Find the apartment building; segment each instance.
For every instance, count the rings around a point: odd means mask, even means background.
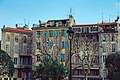
[[[33,61],[33,65],[38,65],[40,62],[40,58],[41,56],[47,54],[45,55],[50,55],[54,60],[58,60],[59,62],[64,64],[65,66],[66,64],[66,62],[65,62],[67,58],[65,57],[69,55],[67,54],[69,50],[67,49],[69,48],[68,45],[69,45],[68,41],[67,32],[66,32],[69,26],[73,24],[75,24],[75,20],[74,20],[73,16],[69,16],[69,19],[65,19],[53,20],[48,20],[47,22],[43,22],[39,21],[39,24],[33,24],[32,31],[33,29],[33,44],[34,48],[33,52],[34,50],[33,54],[34,52]]]
[[[1,28],[2,33],[1,48],[1,50],[3,50],[7,52],[12,58],[14,62],[15,72],[13,77],[16,78],[23,78],[27,80],[30,80],[30,73],[32,69],[32,55],[31,57],[32,51],[32,30],[28,30],[28,26],[26,25],[23,27],[18,27],[18,25],[16,25],[16,28],[12,28],[3,26],[2,30]]]
[[[118,40],[119,30],[120,24],[116,22],[109,22],[105,23],[89,24],[73,25],[73,29],[76,31],[76,35],[74,39],[75,43],[77,43],[73,45],[77,47],[73,50],[77,51],[74,53],[77,55],[74,55],[72,61],[73,59],[73,76],[74,80],[84,80],[82,79],[87,78],[89,80],[104,80],[106,76],[107,72],[105,68],[105,59],[109,54],[118,52],[119,50],[119,38]],[[82,61],[82,62],[80,61],[81,59]]]
[[[33,24],[32,30],[27,30],[27,25],[23,27],[18,27],[16,24],[16,28],[5,27],[5,25],[2,29],[2,32],[1,49],[9,53],[9,54],[13,59],[15,68],[15,72],[14,77],[17,78],[24,78],[28,80],[30,79],[30,71],[35,69],[35,66],[39,65],[43,55],[49,55],[49,58],[51,58],[58,61],[66,66],[69,66],[69,43],[67,31],[69,27],[73,28],[75,32],[75,34],[74,38],[72,42],[72,74],[73,80],[85,80],[83,79],[92,80],[105,80],[107,72],[105,68],[105,59],[107,56],[109,54],[118,52],[120,49],[120,24],[116,22],[109,22],[93,24],[75,24],[75,20],[71,14],[68,19],[48,20],[47,22],[43,22],[39,20],[39,24]]]

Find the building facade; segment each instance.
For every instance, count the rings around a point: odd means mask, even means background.
[[[73,55],[73,70],[75,67],[75,70],[73,72],[73,78],[76,80],[84,80],[82,79],[91,80],[105,80],[107,72],[105,68],[105,60],[108,54],[115,53],[119,51],[119,39],[118,34],[119,36],[119,30],[120,24],[116,22],[109,22],[107,23],[90,24],[78,25],[73,25],[73,29],[76,31],[76,35],[74,40],[76,44],[73,46],[77,47],[74,49],[76,52],[74,57]]]
[[[52,59],[57,60],[59,62],[65,64],[63,65],[67,65],[66,62],[68,62],[68,58],[64,58],[68,56],[69,50],[68,51],[69,47],[69,44],[67,34],[68,27],[73,24],[75,24],[75,20],[74,20],[73,16],[69,16],[69,19],[52,20],[50,20],[46,21],[48,22],[43,23],[40,21],[39,20],[39,24],[33,24],[33,29],[32,27],[33,33],[33,44],[34,48],[33,52],[34,50],[33,54],[34,52],[33,61],[33,65],[38,65],[40,62],[40,57],[43,55],[48,55],[52,57]]]
[[[16,26],[16,28],[2,27],[2,32],[1,49],[9,53],[9,54],[13,59],[15,68],[15,72],[14,77],[17,78],[24,78],[28,80],[30,79],[30,72],[36,68],[34,67],[40,65],[41,56],[45,55],[49,55],[49,57],[53,59],[58,61],[66,66],[69,66],[69,41],[67,31],[69,27],[73,28],[75,32],[74,38],[72,41],[72,74],[73,80],[105,80],[106,78],[107,71],[105,68],[105,60],[108,54],[119,52],[120,48],[120,24],[116,22],[99,23],[95,24],[80,24],[82,25],[75,24],[75,20],[74,20],[73,16],[70,15],[68,19],[50,20],[46,22],[39,21],[39,24],[33,24],[32,30],[27,30],[25,25],[23,28],[22,28]]]
[[[30,73],[32,69],[32,55],[31,57],[32,51],[32,31],[27,29],[27,25],[23,27],[20,27],[16,26],[16,28],[5,27],[5,26],[1,29],[2,31],[1,49],[2,50],[6,51],[12,58],[14,63],[15,71],[14,76],[12,77],[17,78],[23,78],[27,80],[30,80]]]

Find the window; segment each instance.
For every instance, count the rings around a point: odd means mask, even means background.
[[[8,80],[8,78],[4,78],[4,80]]]
[[[20,58],[20,65],[23,65],[23,58]]]
[[[23,60],[23,65],[26,65],[26,59],[28,58],[22,58]]]
[[[75,57],[76,57],[75,60],[76,58],[75,62],[78,63],[79,63],[79,55],[78,53]]]
[[[94,62],[95,64],[99,64],[99,57],[100,56],[96,55],[94,57]]]
[[[27,46],[25,44],[23,47],[23,53],[26,54],[27,54]]]
[[[40,61],[40,57],[41,56],[37,55],[37,61]]]
[[[115,52],[116,50],[116,44],[114,44],[116,43],[112,44],[112,52]]]
[[[27,37],[25,36],[23,36],[23,42],[26,43],[27,41]]]
[[[53,30],[51,30],[49,31],[50,37],[54,37],[55,35],[55,31]]]
[[[6,48],[6,52],[10,52],[10,47],[7,43]]]
[[[61,55],[61,61],[65,61],[65,54],[63,52]]]
[[[61,26],[61,22],[59,20],[58,22],[58,27],[60,27]]]
[[[40,42],[37,42],[37,49],[40,49]]]
[[[52,54],[49,54],[48,59],[51,60],[52,60]]]
[[[103,34],[102,37],[102,41],[106,41],[106,34]]]
[[[106,55],[103,55],[103,61],[104,63],[106,59]]]
[[[37,37],[40,38],[40,31],[37,31]]]
[[[81,33],[81,28],[78,28],[78,32]]]
[[[91,26],[91,31],[98,31],[98,27],[93,26],[92,28]]]
[[[49,34],[51,38],[52,36],[52,30],[49,30]]]
[[[102,48],[103,46],[103,52],[106,52],[106,44],[103,44]]]
[[[115,41],[115,36],[116,35],[112,34],[112,39],[110,40]]]
[[[82,33],[84,33],[84,28],[82,26]]]
[[[17,78],[13,78],[13,80],[17,80]]]
[[[18,36],[16,34],[15,38],[15,42],[18,42]]]
[[[51,48],[52,48],[53,44],[53,42],[48,42],[48,47]]]
[[[9,43],[10,39],[10,34],[7,34],[6,37],[6,41],[8,41]]]
[[[17,64],[17,58],[14,58],[14,64]]]
[[[15,47],[14,52],[17,53],[19,52],[19,48],[18,45],[15,45]]]
[[[28,65],[28,61],[29,61],[27,57],[26,59],[26,65]]]
[[[68,26],[68,21],[66,21],[65,26]]]
[[[61,30],[61,36],[65,35],[64,34],[64,30]]]
[[[65,48],[65,42],[62,42],[62,48]]]
[[[89,27],[86,27],[86,32],[89,33]]]

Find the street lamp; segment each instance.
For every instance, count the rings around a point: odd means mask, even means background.
[[[71,55],[72,57],[71,52],[71,42],[74,36],[74,32],[75,33],[73,29],[71,28],[73,27],[69,27],[68,31],[67,29],[68,37],[69,41],[70,39],[70,59],[69,57],[70,61],[70,71],[69,80],[72,80],[72,70],[71,59]]]

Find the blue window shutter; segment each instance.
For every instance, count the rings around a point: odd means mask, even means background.
[[[18,65],[20,65],[20,57],[18,57]]]
[[[55,31],[53,29],[52,31],[52,37],[56,36],[55,35]]]
[[[64,30],[64,36],[67,36],[67,30]]]
[[[48,48],[50,48],[50,42],[48,42]]]
[[[58,37],[60,37],[60,30],[58,30]]]
[[[46,37],[48,37],[49,33],[49,31],[47,29],[45,32]]]
[[[63,52],[61,55],[61,61],[64,61],[65,59],[65,54]]]
[[[52,60],[52,54],[49,54],[49,55],[48,59],[51,60]]]
[[[18,53],[19,50],[18,45],[15,45],[15,50],[14,48],[15,53]]]
[[[67,48],[68,44],[67,40],[66,42],[65,40],[65,48]]]
[[[26,54],[27,54],[27,46],[25,44],[23,48],[23,53]]]
[[[53,45],[53,42],[51,42],[51,49]]]

